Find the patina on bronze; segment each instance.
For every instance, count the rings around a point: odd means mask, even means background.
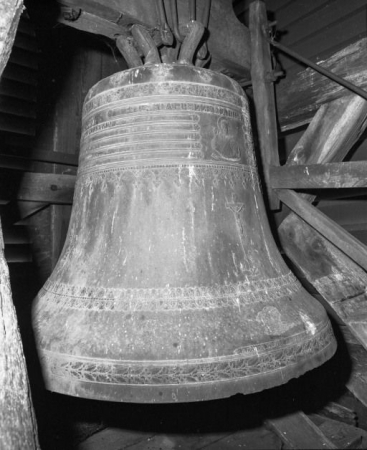
[[[205,400],[255,392],[281,384],[321,364],[334,354],[336,343],[325,311],[302,287],[286,266],[275,245],[267,221],[254,158],[247,101],[239,85],[224,75],[186,65],[174,64],[154,64],[121,72],[103,80],[90,90],[84,104],[80,162],[71,221],[63,253],[53,273],[39,294],[34,307],[34,327],[46,384],[50,390],[71,395],[104,400],[135,402],[181,402]]]

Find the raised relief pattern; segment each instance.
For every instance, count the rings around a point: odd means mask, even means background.
[[[300,284],[291,273],[279,277],[260,280],[255,280],[233,284],[208,286],[174,287],[139,289],[112,289],[93,287],[87,287],[53,282],[48,280],[39,294],[41,296],[47,295],[47,306],[54,308],[56,304],[66,308],[99,311],[103,310],[128,311],[166,311],[189,310],[211,309],[227,307],[237,307],[241,305],[252,304],[260,302],[268,303],[282,297],[294,295],[300,288]]]
[[[188,96],[201,97],[206,99],[210,98],[219,102],[223,102],[238,106],[242,106],[241,96],[227,89],[208,85],[185,82],[166,81],[158,83],[147,83],[135,85],[129,85],[108,90],[97,95],[85,103],[83,109],[83,117],[87,117],[92,111],[109,104],[120,101],[122,99],[133,99],[152,96],[168,96],[172,97],[176,95],[181,96]]]
[[[256,170],[252,166],[221,164],[202,164],[198,163],[184,164],[176,164],[133,166],[122,163],[119,164],[115,163],[98,166],[85,164],[79,173],[77,181],[77,186],[90,188],[94,183],[108,181],[117,185],[123,181],[128,184],[139,185],[145,182],[152,182],[156,188],[163,182],[167,181],[178,186],[182,185],[187,180],[199,187],[205,185],[205,183],[212,183],[214,187],[220,187],[227,186],[233,189],[240,187],[247,189],[250,185],[253,189],[258,187],[259,181]]]
[[[168,363],[164,361],[143,361],[137,364],[131,361],[123,363],[103,361],[95,361],[69,356],[55,355],[51,352],[43,351],[44,367],[47,368],[49,378],[54,377],[90,383],[104,383],[120,385],[191,385],[241,379],[282,369],[297,363],[326,349],[333,342],[333,334],[329,323],[320,324],[319,332],[311,337],[303,335],[302,340],[298,339],[292,340],[291,345],[283,346],[281,340],[273,342],[273,349],[267,349],[256,354],[244,352],[240,355],[235,355],[221,359],[200,360],[190,364],[186,363]]]

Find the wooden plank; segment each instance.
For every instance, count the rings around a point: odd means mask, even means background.
[[[251,46],[251,75],[255,107],[257,123],[257,132],[259,140],[262,163],[262,167],[267,188],[267,194],[269,205],[272,209],[279,209],[279,203],[270,185],[269,172],[270,166],[279,166],[279,161],[277,131],[275,100],[273,82],[270,81],[269,76],[272,70],[272,66],[270,49],[265,30],[268,24],[265,5],[263,1],[257,0],[250,4],[250,24]]]
[[[367,354],[366,349],[359,345],[348,345],[349,356],[352,364],[352,367],[350,375],[346,383],[346,387],[354,394],[365,407],[367,407]]]
[[[78,155],[73,153],[67,153],[59,151],[60,152],[45,151],[34,149],[29,156],[29,158],[36,161],[40,161],[58,164],[73,166],[78,166]]]
[[[135,444],[153,437],[154,433],[146,433],[142,431],[126,430],[118,428],[113,428],[109,427],[91,436],[86,440],[77,446],[76,450],[99,450],[103,449],[110,450],[119,450]]]
[[[13,116],[11,115],[0,113],[0,131],[5,131],[13,133],[25,135],[30,136],[35,136],[35,122],[33,119]]]
[[[279,120],[282,130],[288,130],[309,122],[317,109],[322,105],[338,98],[351,95],[350,91],[333,82],[309,68],[301,71],[295,76],[290,79],[281,80],[277,89],[278,111]],[[367,38],[364,38],[336,53],[325,61],[320,61],[319,64],[360,87],[364,89],[367,85],[367,68],[363,61],[363,55],[365,55],[367,50]]]
[[[317,413],[320,415],[336,421],[345,423],[349,425],[356,426],[357,424],[357,417],[356,412],[347,407],[346,407],[335,402],[330,401]]]
[[[300,218],[296,220],[294,215],[290,215],[284,220],[279,229],[282,247],[290,261],[295,265],[300,275],[315,288],[325,301],[324,306],[334,312],[349,328],[367,350],[367,318],[366,314],[367,298],[366,286],[367,282],[367,273],[331,243],[322,237],[319,233]]]
[[[36,88],[16,81],[8,80],[2,77],[0,80],[0,95],[5,95],[5,96],[19,99],[28,101],[29,102],[35,102],[37,97],[36,94]]]
[[[225,437],[222,437],[209,445],[201,447],[198,447],[198,450],[204,448],[208,450],[237,450],[242,448],[244,449],[259,450],[268,449],[268,450],[281,448],[281,441],[277,435],[264,427],[260,428],[248,429],[231,434]],[[185,449],[184,444],[180,448]],[[191,447],[187,447],[191,449]]]
[[[16,220],[13,225],[24,225],[26,220],[31,216],[35,214],[40,212],[45,209],[49,206],[48,204],[43,202],[29,201],[16,201],[17,209],[17,213]]]
[[[336,21],[328,26],[327,25],[321,30],[311,35],[306,39],[297,42],[290,45],[293,50],[306,57],[314,61],[324,60],[343,48],[349,43],[358,41],[366,36],[365,27],[365,22],[363,18],[363,13],[366,6],[362,6],[349,14],[345,14],[342,20]],[[282,58],[282,66],[289,75],[295,71],[302,70],[302,65],[288,58]]]
[[[339,449],[356,448],[364,448],[361,444],[366,444],[367,432],[360,428],[332,419],[325,419],[324,417],[316,415],[311,415],[310,418],[319,428],[324,435]]]
[[[254,450],[269,449],[276,449],[280,448],[280,440],[275,434],[263,427],[259,428],[231,433],[226,432],[190,433],[175,434],[173,433],[163,433],[155,434],[138,431],[126,430],[119,428],[108,428],[97,433],[86,440],[77,446],[76,450],[98,450],[102,449],[111,450],[119,450],[123,448],[128,448],[132,450],[158,449],[163,450],[182,449],[199,450],[205,448],[212,450],[235,449],[242,447],[250,448]]]
[[[6,79],[23,83],[29,85],[33,86],[37,86],[38,82],[38,75],[37,71],[24,67],[14,64],[10,61],[3,73],[2,77]]]
[[[321,106],[316,113],[308,127],[294,147],[287,160],[286,166],[305,164],[319,164],[343,160],[351,148],[360,137],[366,128],[367,112],[367,101],[356,95],[340,98]]]
[[[30,244],[22,245],[6,244],[5,249],[5,258],[7,263],[24,263],[33,261],[31,248]]]
[[[14,226],[12,227],[3,227],[3,236],[5,244],[6,245],[11,244],[15,244],[19,245],[24,244],[28,244],[30,243],[30,239],[25,226]]]
[[[69,175],[34,173],[25,173],[18,191],[17,196],[18,200],[29,201],[64,204],[72,204],[76,176]]]
[[[5,113],[21,117],[31,118],[36,119],[36,110],[34,102],[29,102],[6,96],[0,96],[0,113]]]
[[[340,22],[344,22],[345,18],[354,13],[359,12],[361,7],[365,7],[365,0],[353,0],[353,2],[347,2],[344,0],[339,0],[330,2],[330,0],[312,1],[313,2],[294,3],[286,8],[284,15],[280,13],[277,14],[277,21],[281,26],[283,30],[288,30],[282,37],[281,43],[285,45],[296,44],[302,41],[307,41],[310,36],[318,36],[323,39],[325,28],[330,27]],[[339,36],[333,35],[337,38],[344,38],[344,36]],[[334,42],[329,42],[330,46]],[[312,47],[308,50],[312,52]],[[307,54],[303,56],[311,56]]]
[[[33,40],[30,36],[25,36],[21,33],[17,32],[14,43],[14,47],[29,51],[34,53],[37,54],[39,50],[37,45],[37,41],[35,37]]]
[[[36,34],[35,32],[34,25],[29,19],[27,15],[28,14],[23,14],[19,23],[17,33],[21,33],[25,35],[30,38],[35,38]]]
[[[20,156],[24,156],[29,154],[34,145],[37,139],[34,137],[12,133],[13,132],[0,132],[1,140],[2,141],[1,152],[5,154],[12,154],[12,155],[16,154]]]
[[[323,236],[331,242],[365,270],[367,270],[367,247],[365,246],[359,241],[315,207],[305,200],[298,194],[290,190],[278,190],[277,193],[281,201],[286,204],[289,208],[315,229]]]
[[[367,199],[362,197],[361,199],[337,200],[322,200],[318,203],[317,207],[325,214],[344,228],[349,230],[366,228],[367,222]]]
[[[26,171],[36,172],[33,166],[36,166],[35,161],[40,161],[55,164],[62,165],[61,172],[70,175],[75,175],[76,171],[77,159],[72,155],[63,153],[51,152],[37,152],[35,156],[31,154],[27,157],[10,156],[8,155],[0,154],[0,168],[5,168],[17,170]],[[46,153],[43,156],[42,153]]]
[[[81,11],[81,13],[77,20],[74,21],[66,20],[62,14],[58,19],[58,22],[76,29],[83,31],[108,37],[113,40],[116,35],[120,35],[122,30],[120,26],[114,23],[95,15],[85,11]]]
[[[129,447],[130,450],[136,450],[157,449],[164,450],[181,449],[200,450],[204,448],[216,450],[215,442],[229,434],[224,432],[215,433],[201,434],[200,433],[194,434],[175,434],[171,433],[163,434],[158,434],[154,436]],[[234,448],[229,446],[226,447],[222,446],[218,448],[231,450],[229,449]]]
[[[337,448],[307,416],[302,412],[297,412],[283,417],[267,420],[268,427],[276,433],[287,447],[293,449],[335,449]]]
[[[69,6],[75,9],[80,8],[87,12],[104,19],[117,24],[122,20],[122,14],[114,8],[113,2],[110,8],[108,3],[104,3],[97,0],[76,0],[78,1],[70,0],[58,0],[61,6],[65,5]]]
[[[367,187],[367,161],[322,164],[275,167],[270,167],[270,183],[272,188],[281,189],[319,189],[342,188],[348,188]]]
[[[37,55],[33,52],[28,51],[14,46],[14,47],[11,54],[10,61],[15,64],[19,65],[19,66],[28,68],[33,70],[37,70],[38,66]]]

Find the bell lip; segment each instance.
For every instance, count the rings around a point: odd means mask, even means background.
[[[233,396],[237,394],[247,395],[282,385],[294,378],[298,378],[307,372],[320,366],[335,354],[337,347],[336,339],[332,333],[332,337],[326,346],[310,358],[306,358],[294,364],[278,369],[257,375],[228,380],[190,384],[172,385],[130,385],[126,384],[112,385],[105,383],[97,383],[82,381],[67,381],[57,377],[49,378],[45,377],[45,385],[48,390],[61,394],[93,400],[107,401],[114,402],[155,404],[160,403],[183,403],[216,400]]]

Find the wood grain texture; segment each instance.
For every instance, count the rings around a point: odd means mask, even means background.
[[[38,449],[37,428],[30,393],[25,360],[23,353],[23,348],[17,323],[17,319],[12,299],[8,268],[4,258],[3,247],[0,251],[0,317],[1,321],[0,336],[0,448],[6,450],[31,449]]]
[[[277,193],[282,202],[286,204],[288,207],[316,230],[323,236],[331,242],[365,270],[367,270],[367,248],[359,241],[320,211],[305,200],[298,194],[290,190],[279,190]]]
[[[296,449],[333,449],[337,448],[311,420],[302,412],[298,412],[289,415],[273,419],[267,421],[267,425],[278,435],[287,448]]]
[[[23,448],[34,450],[38,449],[37,426],[33,409],[26,366],[19,329],[11,292],[8,267],[4,255],[4,247],[2,231],[0,227],[0,449],[17,450]],[[7,63],[12,47],[23,5],[22,0],[6,0],[0,3],[0,77]]]
[[[283,249],[287,256],[296,268],[299,276],[312,286],[321,296],[328,310],[349,327],[351,331],[367,349],[367,320],[364,312],[367,299],[365,288],[367,284],[367,275],[364,270],[301,218],[292,212],[283,220],[278,229],[278,235]],[[366,102],[355,95],[346,99],[338,99],[327,105],[323,105],[313,119],[308,128],[289,156],[287,165],[328,163],[342,160],[350,148],[366,127]],[[303,199],[311,202],[315,199],[314,195],[302,194]]]
[[[273,83],[269,80],[269,76],[272,70],[270,47],[267,38],[265,29],[268,25],[265,4],[263,1],[257,0],[250,5],[251,56],[252,60],[251,71],[252,84],[256,115],[257,129],[260,145],[262,167],[267,188],[267,193],[269,204],[272,209],[279,209],[279,202],[271,187],[269,177],[269,172],[270,166],[279,166],[279,160],[275,100]]]
[[[108,428],[90,437],[78,446],[76,450],[98,450],[102,449],[111,450],[119,450],[125,448],[133,450],[158,449],[163,450],[183,449],[198,450],[204,449],[213,450],[223,450],[221,449],[234,450],[240,448],[250,448],[254,450],[269,449],[279,449],[281,444],[280,439],[272,432],[263,427],[254,429],[236,432],[226,432],[188,433],[175,434],[171,433],[162,433],[154,434],[142,431],[126,430],[119,428]]]
[[[277,102],[279,120],[282,130],[288,130],[299,126],[309,122],[317,109],[322,105],[338,98],[351,95],[350,91],[309,68],[308,68],[287,79],[287,78],[280,83],[277,90]],[[367,49],[367,37],[348,46],[344,49],[336,53],[326,60],[317,63],[362,88],[367,87],[367,69],[363,59]]]
[[[209,23],[208,47],[212,57],[212,69],[228,68],[235,77],[250,80],[250,41],[249,30],[239,22],[233,11],[232,1],[212,0]],[[58,3],[70,5],[77,10],[81,8],[82,12],[76,21],[66,21],[61,15],[58,20],[66,25],[92,33],[99,34],[113,38],[122,31],[124,26],[139,22],[150,29],[156,27],[158,22],[157,13],[155,2],[147,2],[143,0],[111,0],[107,3],[100,0],[91,0],[87,2],[83,0],[63,0]],[[180,25],[186,24],[189,20],[186,0],[178,0],[178,9],[180,21]],[[201,18],[204,7],[204,2],[196,2],[197,16]]]
[[[303,165],[284,167],[270,167],[270,185],[275,189],[319,189],[342,188],[348,188],[367,187],[367,161],[360,161],[356,162],[333,163],[325,164]]]
[[[72,204],[76,176],[72,175],[51,174],[35,173],[25,173],[23,176],[21,185],[18,191],[17,196],[18,200],[34,201],[39,202],[66,204]]]

